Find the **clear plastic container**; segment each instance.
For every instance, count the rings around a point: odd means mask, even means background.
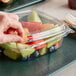
[[[76,17],[71,14],[67,14],[64,20],[67,25],[73,30],[75,31],[74,33],[70,33],[69,36],[72,38],[76,38],[76,21]]]
[[[64,33],[68,33],[72,30],[61,21],[55,18],[44,13],[40,11],[38,11],[36,10],[43,24],[48,23],[53,24],[57,27],[56,28],[50,29],[45,30],[32,33],[31,34],[33,38],[33,40],[37,40],[45,38],[52,37],[58,34],[63,33],[65,31],[67,32]],[[18,12],[14,13],[17,14],[19,17],[21,22],[22,21],[27,21],[28,14],[29,15],[32,11],[33,10],[29,10],[25,11]],[[40,35],[39,38],[37,35],[39,34]],[[36,35],[37,37],[35,38]],[[67,30],[68,31],[66,31],[66,30]],[[59,33],[59,32],[60,32],[61,33]]]
[[[15,60],[20,58],[22,60],[27,60],[33,58],[38,57],[47,53],[55,51],[60,47],[61,47],[61,45],[63,41],[63,37],[67,36],[69,33],[73,32],[73,30],[72,30],[62,22],[57,19],[42,12],[35,10],[38,14],[42,22],[42,24],[48,23],[56,25],[55,26],[54,28],[50,28],[45,30],[40,31],[31,33],[28,35],[28,41],[30,44],[28,44],[28,47],[26,43],[24,44],[17,44],[16,46],[16,43],[7,44],[3,45],[3,47],[6,46],[8,47],[5,47],[6,51],[4,51],[4,54],[10,58]],[[16,12],[15,15],[16,13],[19,17],[20,21],[26,21],[27,23],[27,19],[28,15],[32,12],[32,10],[28,10],[26,11]],[[34,43],[35,44],[31,44],[30,42]],[[16,48],[11,47],[13,46]],[[9,48],[10,50],[8,50]],[[11,52],[9,51],[11,50]],[[31,37],[33,38],[30,38]]]
[[[48,23],[53,24],[58,27],[51,29],[49,29],[45,30],[32,33],[31,34],[33,37],[33,39],[36,39],[37,40],[41,38],[42,36],[42,38],[45,37],[46,38],[47,37],[51,37],[56,35],[60,33],[59,32],[63,33],[65,30],[66,32],[64,33],[67,33],[71,32],[71,29],[67,26],[61,21],[55,18],[44,13],[40,11],[36,10],[36,11],[38,14],[43,24]],[[18,12],[14,13],[17,14],[19,17],[21,22],[22,21],[29,21],[27,19],[28,15],[32,12],[32,10],[29,10],[25,11]],[[40,34],[40,36],[36,38],[34,38],[35,35],[37,35]],[[66,30],[67,30],[68,31],[66,31]],[[46,36],[46,34],[47,34],[47,35]]]

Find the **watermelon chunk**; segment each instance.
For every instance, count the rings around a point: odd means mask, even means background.
[[[40,32],[46,30],[50,28],[53,28],[55,26],[52,24],[43,24],[40,22],[27,22],[23,21],[21,22],[23,27],[28,29],[30,33],[37,33],[36,36],[33,37],[36,38],[40,36],[39,33]],[[44,39],[40,39],[40,40],[33,41],[31,42],[27,42],[27,44],[32,45],[39,43],[44,41]],[[46,44],[45,44],[35,47],[36,50],[46,47]],[[30,39],[34,38],[31,36],[33,35],[29,36],[28,35],[29,39]]]
[[[44,39],[39,39],[41,40],[31,41],[33,42],[28,42],[25,44],[33,45],[44,41]],[[43,45],[40,45],[34,48],[37,50],[42,49],[40,48],[45,48],[46,46],[46,44],[41,44]]]
[[[21,23],[23,27],[28,29],[30,33],[37,33],[41,31],[47,30],[47,29],[55,27],[54,26],[54,24],[48,24],[50,23],[45,24],[40,23],[42,22],[28,22],[22,21]]]
[[[40,32],[41,27],[39,26],[43,23],[39,22],[26,22],[22,21],[21,23],[23,27],[28,29],[30,33],[35,33]]]

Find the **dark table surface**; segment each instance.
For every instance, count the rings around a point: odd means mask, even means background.
[[[2,11],[13,12],[14,11],[22,8],[25,7],[38,3],[43,1],[45,0],[14,0],[14,2],[10,4],[4,5],[1,3],[0,4],[0,11]]]
[[[71,39],[73,38],[66,37],[63,42],[62,47],[55,52],[51,53],[35,59],[30,61],[23,62],[17,61],[13,61],[6,58],[1,58],[0,56],[0,76],[44,76],[48,75],[62,67],[67,64],[76,59],[76,39]]]

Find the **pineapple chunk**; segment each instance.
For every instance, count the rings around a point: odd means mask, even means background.
[[[43,48],[39,50],[39,54],[42,55],[46,54],[47,50],[46,48]]]

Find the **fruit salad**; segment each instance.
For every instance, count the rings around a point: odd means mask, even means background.
[[[30,12],[26,11],[28,12],[23,12],[17,13],[18,17],[19,15],[20,21],[24,29],[26,37],[24,38],[24,42],[22,43],[11,42],[2,44],[0,44],[0,47],[4,49],[4,51],[2,51],[4,55],[11,59],[16,60],[20,60],[24,61],[38,57],[46,54],[52,52],[56,51],[60,46],[60,42],[62,44],[63,37],[67,35],[71,30],[66,26],[65,27],[62,23],[60,24],[56,23],[58,22],[52,22],[55,20],[52,20],[52,18],[46,15],[41,16],[37,11],[32,11]]]

